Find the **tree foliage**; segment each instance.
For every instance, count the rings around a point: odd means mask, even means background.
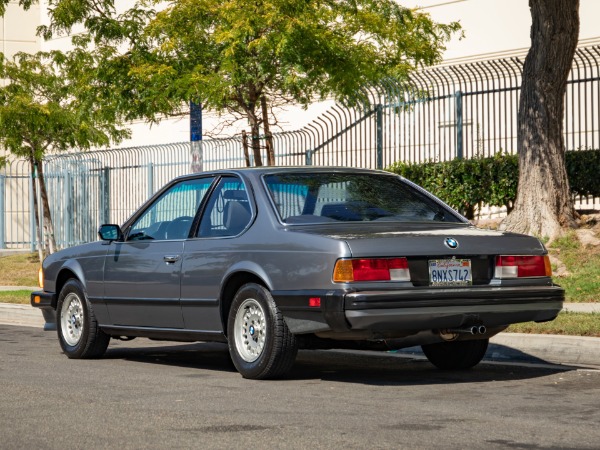
[[[177,0],[166,3],[150,0],[135,4],[132,8],[118,12],[110,0],[50,0],[52,25],[41,29],[45,37],[70,31],[76,24],[83,24],[88,34],[75,36],[74,41],[80,49],[103,52],[103,57],[96,59],[106,68],[99,73],[115,95],[128,100],[122,104],[128,117],[157,121],[166,115],[186,113],[189,100],[201,104],[204,109],[235,114],[248,120],[251,128],[252,144],[256,163],[261,161],[258,137],[261,125],[269,125],[271,107],[291,102],[304,105],[316,100],[331,97],[351,105],[367,101],[363,88],[390,76],[401,80],[420,64],[432,64],[439,61],[445,42],[460,28],[457,23],[446,25],[434,23],[427,14],[402,7],[392,0],[325,0],[319,1],[273,0]]]
[[[117,107],[111,107],[97,98],[94,87],[95,83],[94,74],[87,71],[87,67],[75,65],[60,52],[41,52],[34,54],[18,53],[12,61],[6,60],[0,52],[0,77],[7,81],[6,85],[0,88],[0,134],[3,146],[14,155],[25,157],[32,156],[39,161],[47,151],[57,152],[73,148],[87,149],[93,146],[106,146],[113,140],[119,140],[127,136],[128,132],[120,129],[117,123]]]
[[[94,88],[96,76],[85,63],[68,59],[62,52],[41,52],[34,54],[18,53],[12,60],[8,60],[0,52],[0,78],[6,82],[0,89],[0,145],[11,154],[28,159],[32,175],[38,177],[42,203],[44,236],[38,235],[40,243],[46,241],[49,252],[55,251],[54,234],[44,179],[42,160],[45,154],[74,148],[87,149],[93,146],[106,146],[112,141],[118,141],[127,136],[129,132],[118,127],[118,108],[98,99]],[[37,204],[35,210],[39,234],[41,221],[37,215]]]

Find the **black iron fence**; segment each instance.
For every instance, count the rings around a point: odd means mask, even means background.
[[[374,168],[384,168],[396,161],[439,161],[483,155],[488,156],[500,151],[516,153],[517,116],[523,57],[510,58],[431,68],[414,73],[406,83],[390,80],[364,91],[369,101],[354,109],[336,105],[300,130],[275,134],[276,165],[329,165]],[[97,224],[104,222],[121,223],[146,199],[169,179],[191,171],[193,158],[196,166],[200,163],[204,170],[245,166],[241,136],[196,142],[56,155],[48,157],[44,164],[58,244],[68,246],[95,239]],[[600,46],[578,48],[568,83],[564,123],[565,141],[568,150],[595,149],[600,146]],[[0,171],[0,248],[36,248],[30,168],[24,161],[13,160]],[[600,207],[598,199],[581,199],[585,209]]]

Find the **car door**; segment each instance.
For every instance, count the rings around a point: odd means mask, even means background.
[[[241,237],[252,221],[253,216],[249,193],[241,179],[232,175],[221,178],[206,203],[197,234],[198,239],[190,239],[186,244],[182,272],[182,282],[181,299],[185,328],[212,333],[222,331],[218,299],[222,281],[226,272],[242,255]]]
[[[193,220],[202,201],[213,181],[212,177],[183,180],[171,186],[146,208],[125,231],[125,242],[112,242],[105,260],[104,279],[104,292],[110,318],[113,325],[133,327],[184,328],[180,302],[180,281],[183,253]]]

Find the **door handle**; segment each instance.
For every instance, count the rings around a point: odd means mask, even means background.
[[[180,259],[180,255],[165,255],[163,259],[167,264],[176,262]]]

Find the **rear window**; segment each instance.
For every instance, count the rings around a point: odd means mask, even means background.
[[[282,221],[289,224],[339,222],[379,221],[444,222],[463,222],[457,215],[409,184],[394,176],[371,174],[345,173],[312,173],[271,174],[264,177],[266,185]]]

